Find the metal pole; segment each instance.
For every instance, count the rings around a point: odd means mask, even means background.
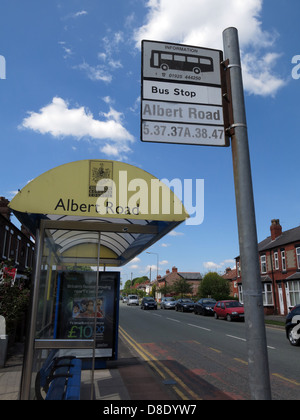
[[[44,232],[43,225],[41,222],[41,226],[36,230],[36,243],[35,264],[32,287],[31,296],[31,311],[29,320],[30,324],[27,333],[24,358],[23,365],[21,382],[20,391],[20,400],[30,400],[30,394],[33,362],[34,350],[34,344],[35,338],[38,303],[40,283],[40,273],[42,256],[43,252],[44,242]]]
[[[271,390],[268,357],[261,281],[259,264],[255,213],[249,149],[243,84],[238,33],[237,28],[227,28],[223,34],[225,60],[229,60],[229,65],[227,71],[230,71],[233,117],[233,124],[234,134],[232,138],[232,150],[235,186],[236,202],[239,238],[243,287],[249,368],[249,381],[251,396],[254,400],[271,400]]]
[[[96,299],[96,303],[94,321],[94,327],[93,348],[92,363],[92,367],[91,388],[91,395],[90,399],[93,400],[94,398],[94,389],[95,367],[96,348],[97,330],[97,300],[99,296],[99,287],[100,265],[100,260],[101,238],[101,232],[98,232],[98,246],[97,263],[97,267],[96,288],[95,295]]]

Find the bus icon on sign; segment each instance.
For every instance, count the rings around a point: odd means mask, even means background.
[[[153,50],[151,55],[150,66],[153,68],[159,68],[165,71],[172,70],[187,71],[192,72],[196,74],[207,72],[213,72],[214,68],[213,59],[209,57],[201,56],[186,54],[172,53],[160,51]]]

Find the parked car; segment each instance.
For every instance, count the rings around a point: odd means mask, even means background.
[[[142,299],[141,305],[141,309],[145,309],[144,310],[148,309],[152,309],[157,310],[157,303],[154,298],[150,297],[146,297]]]
[[[176,301],[174,297],[163,297],[160,304],[161,309],[175,309]]]
[[[175,307],[176,312],[177,311],[186,312],[193,312],[194,310],[195,303],[190,299],[186,298],[181,299],[177,300]]]
[[[214,315],[217,320],[220,316],[221,318],[225,318],[230,322],[233,320],[240,320],[244,321],[245,320],[244,309],[243,305],[240,303],[236,301],[227,300],[225,301],[218,301],[214,308]]]
[[[127,303],[128,302],[128,298],[129,297],[125,296],[123,298],[123,303]]]
[[[139,303],[139,299],[137,295],[130,295],[128,296],[128,300],[127,304],[128,306],[133,305],[137,305],[138,307]]]
[[[296,305],[291,311],[288,315],[286,319],[286,334],[289,341],[292,346],[300,346],[300,305]]]
[[[214,316],[214,308],[217,302],[216,300],[208,298],[204,298],[195,303],[194,312],[196,314],[205,315],[203,316],[209,315]]]

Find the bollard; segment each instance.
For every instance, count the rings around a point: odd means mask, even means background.
[[[2,316],[0,316],[0,368],[2,368],[5,366],[7,354],[8,340],[8,336],[4,333],[6,333],[6,327],[5,318]]]

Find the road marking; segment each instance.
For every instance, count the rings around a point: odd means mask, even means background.
[[[234,358],[234,360],[245,365],[249,365],[247,364],[249,363],[243,360],[238,358]]]
[[[222,353],[223,352],[214,348],[210,347],[209,349],[219,354],[220,354]]]
[[[225,335],[228,337],[242,341],[246,342],[246,339],[245,339],[238,337],[230,335]]]
[[[247,340],[242,338],[230,335],[225,335],[228,337],[242,341],[247,342]],[[276,348],[269,346],[267,346],[267,348],[272,350],[276,350]]]
[[[291,380],[279,374],[271,374],[274,376],[278,378],[288,382],[297,386],[300,386],[300,383],[297,382],[293,380]]]
[[[195,393],[178,377],[169,369],[161,362],[151,354],[133,339],[123,328],[119,326],[119,329],[122,336],[138,353],[144,360],[152,366],[163,379],[170,377],[175,380],[175,382],[183,388],[185,392],[186,392],[195,400],[201,400],[201,398]],[[190,398],[187,398],[177,387],[173,387],[174,391],[179,395],[181,399],[186,400],[190,400]]]
[[[157,314],[153,314],[153,316],[162,317],[162,315]]]
[[[182,322],[175,319],[170,318],[166,318],[166,319],[179,323],[180,323]]]
[[[202,327],[192,324],[187,324],[192,327],[193,327],[207,331],[211,332],[211,330],[206,328]]]

